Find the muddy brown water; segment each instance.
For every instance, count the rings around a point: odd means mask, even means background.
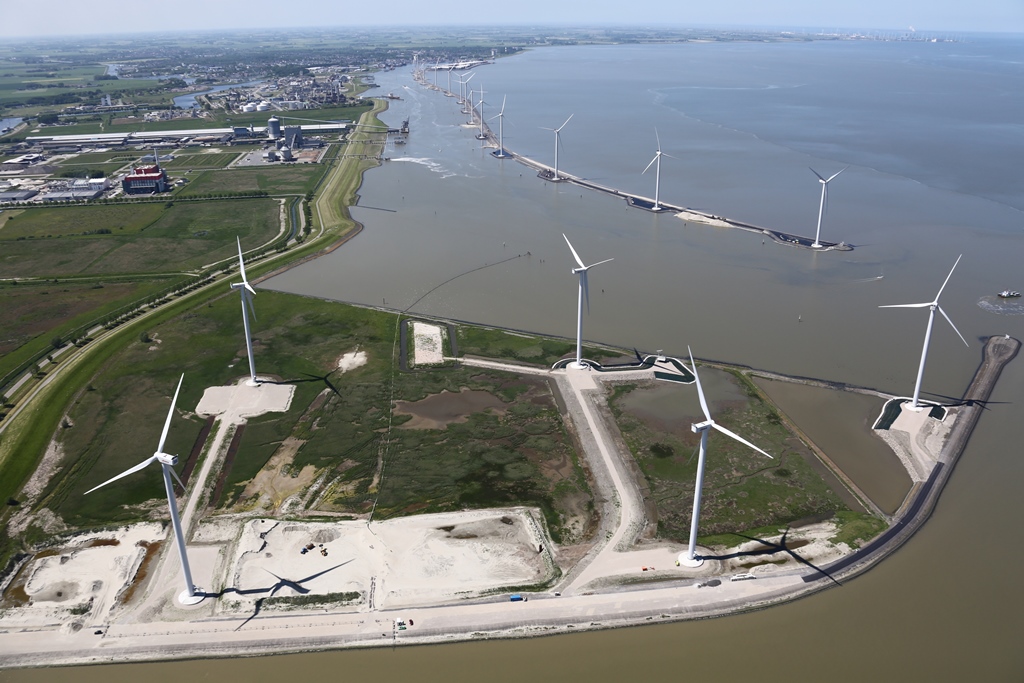
[[[877,396],[841,391],[796,383],[757,378],[756,382],[789,418],[877,505],[887,513],[894,513],[903,502],[913,483],[901,462],[889,446],[872,431],[871,426],[880,413],[884,401]]]
[[[527,170],[491,159],[461,127],[451,99],[414,88],[405,69],[376,74],[381,91],[403,94],[382,117],[391,126],[411,117],[414,129],[403,156],[370,173],[360,191],[362,204],[397,210],[352,209],[368,228],[342,250],[276,279],[274,288],[376,304],[384,297],[400,309],[455,274],[528,250],[534,255],[454,280],[417,305],[419,312],[572,337],[578,287],[561,233],[566,231],[585,260],[617,259],[593,271],[586,338],[681,354],[690,343],[697,355],[906,394],[913,389],[925,318],[876,306],[930,300],[959,253],[965,256],[943,294],[943,306],[972,345],[969,350],[937,320],[923,389],[958,399],[980,362],[976,338],[995,333],[1024,337],[1024,316],[977,306],[979,299],[1007,287],[1020,289],[1020,116],[1024,75],[1019,38],[974,36],[961,42],[851,41],[594,46],[537,49],[483,68],[488,91],[509,92],[507,145],[550,163],[550,132],[540,130],[578,112],[565,133],[566,170],[621,187],[651,192],[651,177],[638,175],[653,153],[655,126],[675,165],[662,170],[662,196],[725,215],[806,234],[816,223],[820,187],[806,167],[855,165],[836,181],[824,236],[857,243],[855,252],[818,254],[774,246],[746,233],[679,224],[677,219],[628,210],[622,201],[580,197],[574,188],[541,183]],[[1024,360],[1008,365],[930,520],[904,547],[866,574],[805,600],[727,618],[533,639],[271,657],[0,672],[2,683],[245,681],[342,678],[400,681],[631,681],[639,678],[782,681],[1024,681],[1024,600],[1019,501],[1024,462],[1020,455]],[[629,83],[629,106],[608,107],[607,83]],[[789,107],[789,94],[808,98]],[[638,110],[650,126],[635,125]]]
[[[506,404],[499,398],[487,391],[473,390],[464,387],[459,393],[445,391],[414,402],[404,401],[396,401],[395,414],[412,415],[413,419],[400,426],[407,429],[443,429],[447,424],[466,421],[469,415],[489,409],[503,410]]]
[[[635,390],[620,399],[620,406],[649,424],[673,433],[690,431],[691,424],[704,420],[695,385],[686,385],[659,382],[654,385]],[[704,393],[713,416],[727,406],[734,406],[738,403],[745,403],[748,399],[746,393],[729,373],[712,368],[698,368]]]

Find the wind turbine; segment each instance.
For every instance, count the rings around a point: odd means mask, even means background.
[[[575,362],[568,366],[574,369],[584,369],[589,367],[582,362],[582,334],[583,304],[586,299],[588,314],[589,312],[589,294],[587,272],[590,268],[614,260],[607,259],[588,266],[584,264],[564,233],[563,236],[573,256],[579,267],[572,269],[572,273],[579,276],[576,358]]]
[[[239,290],[241,299],[244,326],[247,348],[250,373],[250,379],[246,382],[250,386],[257,386],[259,382],[256,377],[254,365],[254,358],[251,339],[250,325],[247,312],[251,311],[255,320],[255,315],[252,300],[256,292],[247,281],[239,238],[235,236],[238,246],[240,274],[242,279],[242,283],[231,283],[230,288]]]
[[[575,114],[571,114],[570,116],[562,125],[555,129],[549,128],[542,128],[554,132],[555,140],[554,169],[554,175],[553,179],[557,181],[559,179],[558,166],[558,153],[560,145],[560,132],[568,123]]]
[[[940,312],[965,344],[969,347],[968,343],[938,303],[939,298],[961,258],[962,253],[956,261],[939,290],[934,300],[930,302],[911,304],[879,306],[882,308],[929,308],[930,310],[919,368],[912,403],[912,409],[916,410],[920,408],[919,401],[920,389],[927,358],[928,349],[936,310]]]
[[[773,459],[771,455],[741,437],[718,424],[712,419],[709,410],[702,388],[692,354],[688,346],[691,363],[691,369],[694,376],[701,407],[705,417],[705,421],[691,426],[692,431],[701,435],[699,454],[688,550],[678,558],[679,563],[688,567],[700,567],[704,560],[695,554],[703,482],[707,449],[707,442],[709,430],[713,428],[769,458]]]
[[[658,145],[656,153],[654,157],[641,174],[645,174],[653,164],[656,168],[656,183],[655,192],[654,211],[660,211],[661,209],[659,202],[660,178],[660,169],[661,157],[664,156],[671,158],[676,158],[662,152],[660,144],[660,137],[656,131],[656,137]]]
[[[507,96],[503,98],[501,109],[497,115],[490,120],[497,118],[499,121],[499,147],[497,151],[492,154],[499,159],[509,158],[512,155],[506,153],[503,146],[503,115]]]
[[[822,217],[824,210],[827,205],[827,192],[828,184],[849,167],[845,167],[827,179],[820,175],[812,168],[810,169],[817,177],[822,186],[822,191],[819,209],[819,213],[817,225],[816,236],[814,242],[811,246],[814,248],[822,248],[819,240]]]
[[[471,73],[464,81],[461,81],[463,88],[462,87],[463,95],[460,102],[463,106],[462,113],[465,114],[470,114],[471,112],[469,106],[471,103],[467,101],[467,96],[465,90],[465,86],[467,86],[469,82],[475,75],[475,73]],[[470,94],[469,98],[471,101],[471,91],[469,91]]]
[[[184,489],[184,485],[173,468],[178,462],[178,457],[163,452],[170,425],[183,379],[183,374],[180,379],[167,415],[157,449],[150,458],[118,475],[87,491],[86,495],[106,485],[143,469],[155,462],[159,462],[161,466],[172,524],[183,572],[186,588],[178,597],[178,601],[185,606],[199,603],[204,597],[194,585],[188,561],[185,542],[171,479],[172,475]]]
[[[485,93],[481,85],[480,94],[480,99],[478,103],[479,109],[479,132],[475,137],[479,140],[486,140],[487,136],[484,132],[485,123],[484,118],[484,106],[485,102],[484,97]]]

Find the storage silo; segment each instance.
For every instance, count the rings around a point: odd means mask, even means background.
[[[280,121],[276,116],[272,116],[268,121],[267,130],[267,136],[271,139],[277,139],[281,137],[281,126]]]

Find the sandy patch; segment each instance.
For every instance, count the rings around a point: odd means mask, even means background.
[[[548,542],[539,537],[538,526],[526,509],[476,511],[417,516],[377,522],[347,521],[332,523],[278,522],[274,520],[255,520],[245,524],[234,563],[227,580],[243,611],[260,597],[338,593],[358,593],[361,609],[427,604],[477,595],[504,586],[544,581],[549,576],[543,555],[538,553],[539,544]],[[313,542],[315,548],[302,554],[302,548]]]
[[[414,365],[439,364],[444,362],[443,349],[442,327],[416,321],[413,325],[414,355]]]
[[[117,596],[133,577],[145,553],[139,542],[153,542],[163,539],[164,531],[160,524],[142,524],[114,531],[91,532],[75,538],[62,547],[41,552],[26,565],[12,583],[12,588],[20,585],[21,597],[30,601],[23,608],[5,615],[5,625],[13,618],[21,625],[44,624],[57,620],[68,624],[105,619]],[[17,588],[7,594],[19,593]]]
[[[248,501],[254,496],[259,495],[258,507],[275,512],[280,511],[287,499],[303,492],[312,484],[317,469],[309,464],[296,474],[291,473],[289,469],[299,449],[306,441],[287,437],[268,462],[247,485],[240,498],[241,501]]]
[[[732,227],[730,224],[723,220],[716,218],[710,218],[703,215],[687,211],[682,211],[676,214],[678,218],[686,221],[707,224],[716,227]]]
[[[248,386],[243,378],[237,385],[207,388],[195,411],[198,416],[220,415],[227,420],[235,422],[269,412],[287,412],[295,390],[294,385],[261,383],[254,387]]]
[[[337,361],[337,368],[343,373],[366,364],[367,360],[367,354],[363,351],[354,351],[343,354]]]

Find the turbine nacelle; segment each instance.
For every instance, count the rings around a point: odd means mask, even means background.
[[[704,421],[706,422],[696,423],[691,425],[691,430],[695,433],[700,433],[706,431],[716,425],[713,421]]]
[[[178,456],[159,452],[153,454],[153,458],[159,462],[164,465],[172,466],[172,467],[177,465],[179,461]]]

